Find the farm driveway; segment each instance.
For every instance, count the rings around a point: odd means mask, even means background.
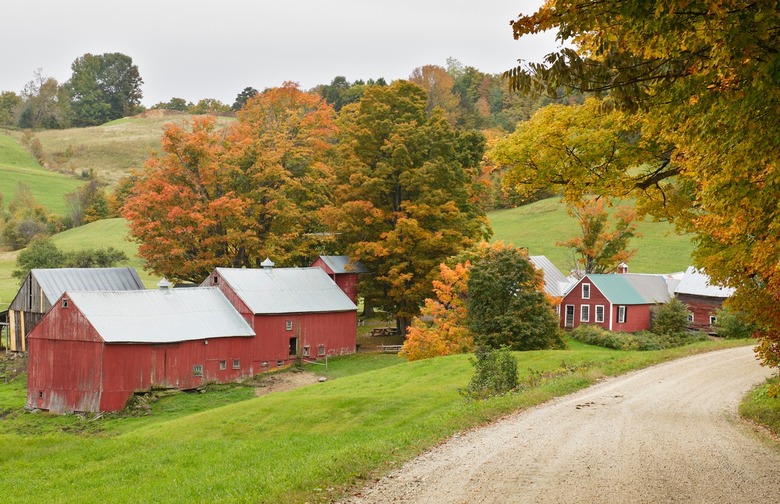
[[[418,458],[345,502],[354,503],[668,503],[777,503],[780,493],[780,449],[775,442],[768,441],[735,416],[737,406],[743,394],[770,374],[768,370],[759,366],[749,346],[693,356],[604,381],[587,389],[512,416],[487,427],[458,436]]]

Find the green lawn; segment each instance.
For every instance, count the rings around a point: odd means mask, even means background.
[[[567,248],[556,246],[557,242],[565,241],[580,234],[577,221],[566,213],[565,205],[557,198],[551,198],[518,208],[494,211],[488,214],[494,233],[493,240],[501,240],[519,247],[527,247],[531,255],[545,255],[563,272],[570,271],[572,263],[571,253]],[[631,239],[630,248],[638,248],[638,252],[628,263],[630,272],[639,273],[669,273],[683,271],[691,264],[691,254],[693,247],[689,236],[678,236],[668,222],[639,221],[637,227],[642,237]]]
[[[3,196],[4,208],[11,202],[19,183],[25,183],[29,185],[37,201],[50,212],[64,214],[66,210],[64,195],[77,189],[83,182],[59,173],[47,170],[39,165],[29,152],[20,145],[17,139],[0,131],[0,192]]]
[[[0,457],[0,495],[13,496],[20,502],[56,501],[61,502],[329,502],[348,487],[365,483],[461,430],[476,427],[508,413],[584,387],[607,375],[612,375],[672,358],[725,346],[746,342],[708,342],[670,351],[652,352],[622,352],[573,343],[569,350],[518,352],[523,392],[481,402],[467,402],[459,394],[474,371],[466,354],[407,363],[394,356],[381,356],[364,365],[361,356],[330,360],[331,381],[255,398],[240,387],[218,386],[202,394],[176,394],[153,403],[150,414],[128,413],[100,418],[23,413],[25,390],[22,378],[0,386],[0,443],[4,448]]]

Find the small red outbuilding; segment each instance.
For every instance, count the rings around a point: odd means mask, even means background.
[[[347,295],[353,303],[357,303],[358,297],[358,281],[359,275],[367,272],[360,262],[351,262],[348,256],[331,256],[321,255],[312,263],[312,267],[318,267],[324,270],[331,278]]]
[[[206,382],[229,382],[253,375],[253,330],[218,289],[200,288],[196,289],[127,291],[121,292],[65,292],[28,336],[29,350],[27,407],[61,413],[75,411],[90,412],[122,410],[134,393],[157,387],[186,389],[198,387]]]
[[[272,262],[265,260],[263,269],[245,269],[217,268],[201,285],[219,287],[227,298],[251,325],[257,335],[254,341],[254,366],[258,372],[285,365],[299,357],[312,358],[352,353],[356,351],[357,307],[328,275],[321,268],[274,268]]]

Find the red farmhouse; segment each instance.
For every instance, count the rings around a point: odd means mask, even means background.
[[[733,294],[734,289],[710,284],[709,276],[693,267],[689,267],[686,271],[675,292],[679,300],[689,307],[689,328],[698,330],[711,331],[716,323],[716,312],[722,308],[724,301]]]
[[[348,256],[323,256],[318,257],[311,266],[323,269],[352,301],[353,303],[357,303],[357,297],[358,275],[367,272],[360,262],[351,263]]]
[[[217,268],[201,285],[219,287],[227,298],[250,324],[256,333],[254,341],[254,364],[256,371],[261,372],[273,367],[280,367],[299,357],[312,358],[356,352],[357,307],[321,268],[273,268],[273,262],[265,260],[263,269],[243,269]]]
[[[671,297],[666,279],[659,275],[621,274],[589,274],[574,284],[565,295],[562,302],[561,326],[567,329],[572,329],[583,324],[597,325],[611,331],[633,332],[650,328],[651,309],[656,305],[668,302]]]
[[[195,289],[110,292],[67,292],[60,297],[49,312],[29,335],[28,393],[26,406],[56,412],[87,411],[91,412],[121,410],[133,394],[154,387],[189,389],[209,381],[229,382],[253,375],[253,331],[218,289]]]

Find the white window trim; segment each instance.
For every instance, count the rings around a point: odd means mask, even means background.
[[[688,314],[688,321],[689,323],[693,323],[695,322],[695,318],[694,313],[689,311]]]
[[[590,299],[591,289],[591,284],[589,283],[583,283],[582,286],[582,299]],[[587,288],[587,296],[586,293],[586,286]]]
[[[603,305],[596,305],[595,308],[594,318],[594,322],[598,323],[602,323],[604,322],[605,314],[605,306]],[[601,309],[601,315],[599,318],[599,309]]]
[[[626,323],[627,317],[627,307],[624,305],[619,305],[617,311],[617,322],[622,324]]]
[[[717,317],[714,315],[710,315],[709,318],[710,326],[716,325],[717,323]]]
[[[580,306],[580,322],[583,323],[588,323],[590,318],[589,316],[590,314],[590,305],[584,304]]]

